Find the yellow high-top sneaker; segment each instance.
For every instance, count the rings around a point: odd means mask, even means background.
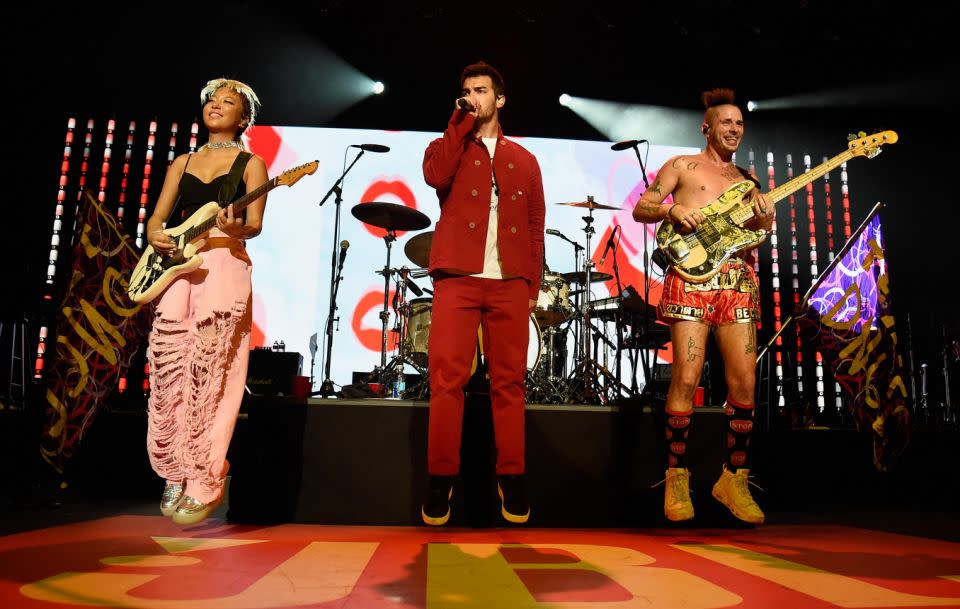
[[[664,514],[670,521],[683,521],[692,519],[694,515],[694,509],[690,498],[689,481],[690,473],[687,468],[668,468],[666,471],[664,505]]]
[[[754,500],[748,488],[749,469],[738,469],[736,473],[731,473],[724,464],[722,475],[713,487],[712,494],[716,499],[726,506],[735,517],[743,521],[754,524],[762,524],[765,519],[765,515]]]

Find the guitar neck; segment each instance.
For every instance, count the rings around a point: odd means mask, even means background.
[[[771,203],[775,204],[813,181],[820,178],[854,157],[853,153],[847,150],[812,169],[801,174],[768,192],[766,196]],[[741,224],[754,218],[753,209],[747,205],[731,214],[731,219]]]
[[[766,196],[774,204],[815,180],[820,178],[854,157],[854,155],[851,151],[847,150],[840,154],[826,161],[820,165],[795,177],[770,191]]]
[[[259,198],[274,188],[278,185],[278,178],[274,177],[257,188],[231,203],[235,213],[238,213],[251,203]],[[210,230],[216,224],[216,217],[212,217],[202,222],[189,230],[187,234],[187,241],[191,241],[196,237]]]

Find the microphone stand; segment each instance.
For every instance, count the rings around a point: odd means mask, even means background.
[[[649,238],[649,230],[645,225],[643,233],[643,268],[644,274],[643,291],[643,305],[649,304],[650,275],[649,277],[649,250],[648,246]],[[652,358],[644,347],[641,361],[644,371],[645,378],[643,394],[649,395],[652,391],[651,377],[652,371],[652,365],[650,360],[656,358],[655,353]],[[645,186],[645,190],[650,187],[645,168],[637,143],[632,146],[641,168],[641,175]],[[650,328],[649,321],[649,317],[646,313],[646,307],[644,305],[643,325],[643,341],[648,340]]]
[[[620,304],[617,315],[619,321],[617,324],[617,335],[616,350],[617,354],[616,367],[616,381],[621,384],[621,372],[622,346],[623,342],[622,337],[623,318],[622,307],[623,290],[619,273],[619,267],[617,257],[619,246],[619,240],[612,242],[613,268]],[[636,394],[636,379],[634,374],[631,390],[631,394]]]
[[[335,218],[333,246],[331,261],[330,303],[325,327],[326,341],[324,372],[324,379],[319,390],[310,394],[327,398],[335,394],[333,383],[330,377],[333,337],[333,326],[335,321],[340,321],[335,317],[337,309],[336,299],[339,283],[341,278],[342,264],[338,270],[338,255],[340,240],[340,217],[342,198],[342,192],[341,185],[346,175],[363,155],[365,151],[361,148],[359,153],[343,172],[323,198],[318,205],[322,206],[332,194],[336,193],[335,202],[336,210],[334,214]]]

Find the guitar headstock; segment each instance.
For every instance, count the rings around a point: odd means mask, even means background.
[[[306,175],[313,174],[318,167],[319,163],[316,159],[314,161],[292,168],[284,172],[275,178],[277,185],[285,185],[290,186]]]
[[[855,156],[865,156],[871,159],[880,153],[880,147],[885,144],[892,144],[898,142],[898,136],[896,132],[892,131],[883,131],[868,136],[863,132],[849,137],[848,150]]]

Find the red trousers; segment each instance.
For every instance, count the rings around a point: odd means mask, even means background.
[[[528,285],[524,278],[502,280],[457,276],[444,276],[434,280],[434,296],[428,352],[431,393],[428,442],[428,470],[431,475],[454,475],[459,472],[461,436],[465,387],[469,379],[476,349],[478,328],[482,323],[483,348],[489,371],[491,404],[497,453],[496,474],[503,475],[524,473],[524,423],[526,358],[529,328]]]

